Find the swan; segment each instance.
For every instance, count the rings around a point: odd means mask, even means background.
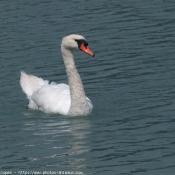
[[[46,113],[58,113],[62,115],[75,116],[85,116],[91,113],[93,106],[89,98],[85,94],[84,88],[79,74],[76,68],[73,55],[73,50],[78,49],[94,57],[94,53],[90,49],[86,40],[82,35],[73,34],[63,37],[61,45],[61,49],[62,55],[66,70],[69,85],[61,83],[62,84],[57,84],[53,82],[49,84],[49,81],[43,79],[26,73],[21,70],[20,83],[22,90],[26,95],[29,100],[28,108],[33,109],[42,111]]]

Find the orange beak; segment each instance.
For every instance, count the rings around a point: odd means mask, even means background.
[[[82,43],[79,48],[81,50],[90,55],[94,57],[95,55],[90,49],[89,47],[84,45],[84,43]]]

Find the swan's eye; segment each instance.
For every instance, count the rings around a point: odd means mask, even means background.
[[[88,46],[88,44],[84,39],[84,45],[87,46]]]
[[[75,39],[75,40],[77,43],[79,47],[80,47],[83,42],[84,44],[84,46],[87,47],[88,45],[88,44],[85,40],[81,39],[79,40]]]

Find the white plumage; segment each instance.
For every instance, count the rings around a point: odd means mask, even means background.
[[[67,75],[68,75],[69,85],[65,84],[59,84],[53,83],[49,84],[49,81],[37,77],[32,75],[27,74],[22,71],[21,74],[20,82],[22,89],[26,94],[28,99],[29,99],[29,103],[28,107],[32,109],[36,109],[48,113],[58,113],[64,115],[76,116],[81,115],[87,115],[91,112],[93,107],[91,102],[85,95],[84,88],[77,70],[75,66],[72,50],[76,48],[80,48],[81,44],[87,43],[82,35],[77,35],[73,34],[63,38],[62,45],[62,51],[63,59],[65,64]],[[81,46],[81,50],[82,50],[91,55],[94,56],[92,52],[88,50],[83,50]],[[89,49],[86,45],[85,49]]]
[[[21,76],[20,83],[23,90],[26,94],[28,99],[29,99],[29,108],[34,109],[38,109],[44,112],[49,113],[59,113],[63,115],[67,115],[69,111],[71,102],[69,86],[65,84],[59,84],[53,83],[49,84],[47,80],[44,80],[35,76],[26,74],[25,72],[21,72]]]

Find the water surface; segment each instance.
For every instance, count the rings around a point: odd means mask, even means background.
[[[78,171],[87,174],[104,175],[108,174],[115,175],[174,175],[175,169],[175,141],[174,137],[175,133],[175,63],[174,59],[175,55],[175,4],[173,0],[166,1],[150,0],[142,2],[137,0],[127,1],[104,0],[98,1],[45,1],[38,0],[34,1],[2,1],[0,5],[1,20],[0,45],[0,73],[0,151],[0,170],[13,172],[22,170],[41,171]],[[53,115],[27,109],[28,102],[19,85],[20,70],[22,70],[48,80],[60,83],[67,83],[67,78],[60,51],[61,38],[72,33],[77,33],[85,36],[91,49],[95,52],[96,56],[92,58],[80,52],[75,52],[75,60],[87,94],[94,106],[93,112],[90,116],[73,118],[59,115]]]

